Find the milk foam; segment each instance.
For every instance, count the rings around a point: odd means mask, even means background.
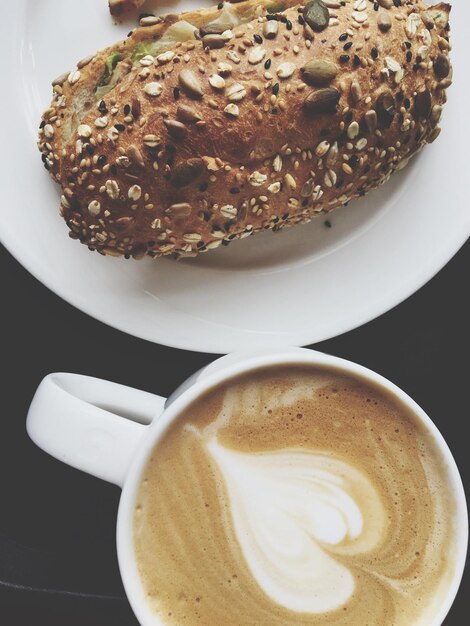
[[[193,403],[168,431],[149,459],[138,494],[134,523],[136,557],[147,600],[163,624],[194,626],[349,626],[427,626],[433,621],[453,575],[455,547],[453,520],[455,503],[447,481],[447,470],[436,447],[417,422],[413,412],[378,387],[334,371],[307,367],[287,367],[250,373],[214,389]]]
[[[288,609],[300,613],[324,613],[339,608],[352,596],[355,586],[354,578],[349,569],[335,559],[330,552],[332,547],[339,546],[354,551],[353,542],[362,535],[366,521],[365,513],[350,492],[362,493],[370,506],[374,506],[374,531],[369,549],[373,548],[381,532],[376,520],[384,516],[379,497],[369,479],[355,468],[337,458],[301,449],[294,449],[254,454],[248,454],[225,448],[214,437],[206,446],[223,475],[228,495],[233,524],[241,550],[254,578],[263,590],[272,600]]]

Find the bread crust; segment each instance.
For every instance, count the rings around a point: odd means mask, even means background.
[[[74,238],[103,254],[138,258],[171,254],[189,257],[265,229],[280,230],[341,206],[385,182],[395,170],[401,169],[424,144],[434,141],[452,72],[449,60],[449,4],[428,7],[421,1],[380,0],[378,12],[370,0],[329,1],[329,26],[316,32],[309,25],[305,8],[284,0],[282,13],[267,14],[265,4],[252,0],[234,6],[240,16],[256,10],[255,18],[224,33],[191,40],[172,47],[165,57],[147,55],[134,67],[127,58],[137,44],[160,38],[170,25],[183,18],[199,27],[218,16],[218,8],[169,17],[150,27],[137,29],[127,40],[101,52],[55,85],[55,97],[41,124],[39,144],[47,170],[64,189],[60,210]],[[113,51],[123,56],[117,67],[121,77],[114,88],[102,98],[99,111],[94,90]]]

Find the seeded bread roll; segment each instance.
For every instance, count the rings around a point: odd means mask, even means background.
[[[302,6],[286,0],[277,3],[252,1],[147,21],[148,25],[135,30],[128,39],[79,63],[77,69],[54,82],[54,98],[41,123],[39,145],[46,168],[62,187],[61,212],[70,229],[70,236],[103,254],[138,258],[164,255],[191,256],[265,229],[279,230],[290,225],[308,222],[317,214],[327,213],[383,183],[426,143],[434,142],[440,131],[438,124],[451,80],[448,4],[427,7],[421,0],[313,0]]]

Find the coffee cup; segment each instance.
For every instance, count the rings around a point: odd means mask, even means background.
[[[248,607],[261,605],[268,624],[293,623],[299,615],[303,624],[356,624],[365,604],[378,606],[370,624],[396,624],[386,589],[412,594],[425,570],[426,558],[438,591],[422,587],[429,596],[428,606],[403,622],[415,626],[441,626],[455,598],[464,569],[468,535],[467,513],[463,486],[452,454],[433,422],[413,400],[387,379],[353,362],[307,349],[283,349],[259,353],[239,353],[222,357],[189,378],[168,399],[98,379],[67,373],[52,373],[42,381],[32,401],[27,420],[28,434],[39,447],[67,464],[122,487],[117,524],[117,547],[120,572],[129,601],[142,626],[170,626],[178,623],[183,611],[194,622],[209,624],[202,616],[210,597],[224,598],[212,613],[233,611],[233,618],[213,622],[245,625],[264,623]],[[218,408],[219,417],[202,425],[187,419],[186,431],[207,443],[214,463],[225,479],[207,498],[204,529],[225,518],[241,573],[224,578],[228,592],[212,594],[211,582],[205,582],[203,566],[189,577],[197,586],[187,590],[177,570],[178,556],[172,551],[168,561],[145,563],[148,545],[139,546],[135,536],[144,525],[141,508],[155,496],[143,486],[156,471],[155,483],[159,483],[159,473],[151,464],[169,435],[188,412],[195,416],[205,406],[219,406],[217,392],[238,383],[235,407],[242,397],[253,405],[253,392],[265,385],[263,399],[255,415],[265,412],[274,433],[279,405],[290,416],[280,436],[286,437],[304,415],[297,406],[306,406],[304,397],[291,391],[297,379],[306,381],[300,394],[337,418],[327,425],[333,441],[340,441],[334,430],[340,429],[345,397],[357,403],[344,424],[353,436],[374,418],[374,406],[383,401],[393,411],[377,432],[370,428],[371,444],[362,448],[364,456],[383,448],[384,430],[392,426],[394,406],[413,415],[419,447],[384,473],[397,483],[417,479],[412,467],[424,468],[421,480],[427,480],[434,471],[425,457],[425,446],[430,446],[439,458],[442,497],[437,504],[421,500],[415,508],[433,506],[433,513],[415,515],[409,498],[406,511],[397,491],[397,502],[387,509],[387,487],[365,477],[363,460],[348,459],[347,448],[335,459],[322,447],[313,464],[304,452],[289,446],[282,457],[246,450],[234,452],[218,443],[218,433],[227,426],[227,410]],[[397,553],[386,557],[395,565],[411,557],[406,569],[416,567],[416,574],[405,581],[375,567],[368,555],[383,543],[370,519],[394,536]],[[179,532],[177,545],[187,562],[202,563],[204,557],[191,555],[191,545],[180,542],[188,534],[174,501],[167,509],[169,534]],[[176,580],[178,595],[157,593],[146,579],[150,568],[166,568],[165,579]],[[271,545],[289,569],[289,578],[271,570],[272,555],[265,554]],[[387,444],[403,452],[408,438],[400,422]],[[286,516],[286,527],[276,521],[272,529],[255,530],[259,520],[272,519],[272,510]],[[299,553],[305,561],[308,552],[311,560],[298,566],[307,568],[293,588],[287,588],[300,570],[295,569]],[[166,488],[179,498],[179,473],[184,481],[185,474],[175,471]],[[223,491],[228,503],[238,502],[236,512],[227,505],[216,512],[214,503]],[[309,486],[308,498],[295,498],[299,475]],[[287,473],[284,488],[269,499],[270,484],[281,485],[283,467]],[[421,526],[434,516],[438,521],[421,537]],[[238,424],[235,439],[256,439],[256,433],[245,437]],[[270,405],[269,384],[281,396]],[[199,493],[197,480],[187,488],[189,496]],[[408,536],[402,539],[395,526],[407,529]],[[362,601],[366,588],[375,594]],[[410,537],[416,536],[417,545],[410,548]],[[359,570],[366,586],[354,577]],[[317,524],[317,515],[324,516],[325,524]],[[251,534],[251,543],[237,539]],[[334,373],[333,384],[325,373]],[[307,381],[316,376],[316,387]],[[348,380],[358,381],[349,390]],[[256,524],[249,517],[256,510]],[[345,618],[346,610],[357,617]],[[406,543],[407,555],[399,553]],[[207,545],[218,542],[209,537]],[[309,576],[319,563],[319,571]],[[395,506],[406,512],[393,512]]]

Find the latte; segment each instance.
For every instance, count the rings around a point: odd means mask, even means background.
[[[358,626],[428,626],[448,590],[453,573],[455,504],[441,453],[416,416],[388,392],[359,378],[336,371],[305,366],[282,366],[249,373],[221,385],[199,398],[176,420],[156,446],[147,464],[137,498],[134,522],[134,539],[137,563],[150,606],[163,624],[194,626],[288,626],[305,625]]]

